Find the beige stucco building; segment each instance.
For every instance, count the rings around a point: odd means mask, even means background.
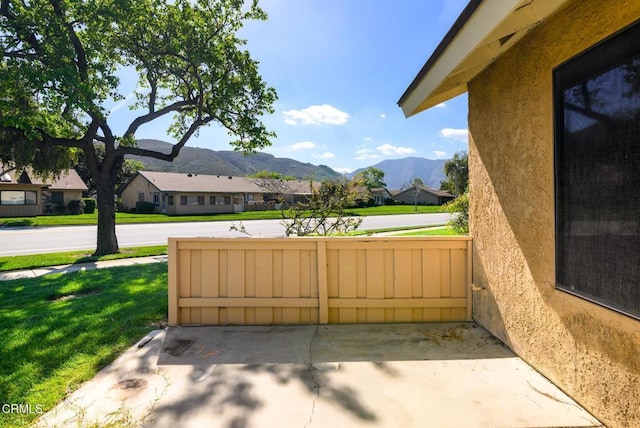
[[[19,171],[12,169],[4,170],[0,164],[0,217],[13,217],[45,215],[63,212],[71,201],[80,200],[83,192],[89,189],[74,169],[63,171],[56,177],[45,179],[34,174],[29,168]],[[56,210],[57,205],[62,208]]]
[[[285,202],[291,203],[310,194],[309,182],[302,180],[287,181],[242,177],[145,171],[139,171],[121,190],[120,195],[123,207],[127,210],[135,208],[137,202],[147,202],[155,205],[155,212],[176,215],[227,213],[249,210],[274,209],[276,199],[284,198]]]
[[[610,427],[640,427],[640,210],[639,201],[640,93],[640,2],[627,0],[472,0],[398,103],[408,117],[468,90],[469,110],[470,225],[473,244],[474,319],[506,343],[515,352]]]

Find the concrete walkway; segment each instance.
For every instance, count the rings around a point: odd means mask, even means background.
[[[103,425],[116,422],[124,426],[165,427],[439,427],[602,427],[598,421],[484,330],[472,323],[445,324],[387,324],[257,327],[176,327],[152,332],[38,422],[38,427]]]
[[[0,273],[0,281],[11,280],[25,278],[33,278],[48,274],[61,273],[65,273],[88,270],[106,268],[121,266],[131,266],[133,265],[166,262],[168,258],[167,254],[166,255],[154,256],[122,259],[65,265],[47,267],[24,270],[11,271]]]

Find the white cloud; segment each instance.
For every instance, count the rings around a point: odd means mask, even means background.
[[[299,142],[292,145],[291,148],[294,150],[301,150],[312,149],[316,147],[315,143],[311,141],[302,141],[304,142]]]
[[[354,159],[359,160],[363,160],[376,159],[381,158],[381,156],[376,154],[372,154],[365,153],[361,154]]]
[[[438,158],[443,158],[447,156],[447,153],[443,151],[437,150],[433,151],[433,152],[437,159]]]
[[[332,168],[332,169],[339,173],[343,174],[345,173],[349,173],[353,171],[353,168],[336,167]]]
[[[285,123],[290,125],[305,124],[303,125],[316,124],[320,124],[341,125],[347,122],[349,117],[348,113],[341,111],[331,105],[325,104],[323,105],[315,105],[299,110],[289,110],[283,112]]]
[[[457,141],[466,142],[468,141],[468,129],[460,129],[444,128],[439,131],[439,136],[445,138]]]
[[[389,144],[385,144],[377,147],[376,149],[381,152],[385,155],[406,155],[416,153],[416,150],[412,149],[413,148],[406,147],[394,146]]]
[[[381,156],[375,153],[374,154],[372,149],[366,148],[362,148],[364,149],[357,150],[356,153],[358,156],[354,159],[360,160],[364,160],[381,158]]]
[[[374,140],[370,137],[366,137],[362,140],[365,141],[370,142]]]
[[[388,118],[387,117],[386,113],[380,113],[379,116],[380,118],[384,119]]]
[[[434,108],[442,108],[446,107],[446,105],[443,101],[443,103],[440,103],[434,106]]]
[[[335,158],[335,156],[333,153],[329,152],[325,152],[319,155],[315,154],[314,153],[313,157],[318,158],[322,158],[326,159]]]

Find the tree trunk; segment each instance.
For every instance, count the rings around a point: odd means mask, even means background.
[[[106,176],[102,175],[96,178],[97,202],[98,214],[97,237],[97,246],[94,255],[98,256],[109,254],[114,254],[119,252],[119,248],[116,235],[115,198],[115,183],[112,183],[109,175]]]

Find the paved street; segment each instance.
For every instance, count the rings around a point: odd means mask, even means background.
[[[0,228],[0,256],[19,255],[68,251],[95,248],[96,238],[96,226],[68,226],[62,227],[15,228]],[[229,229],[233,223],[227,220],[219,222],[169,223],[118,225],[116,231],[120,247],[127,247],[166,244],[169,236],[205,236],[228,237],[247,236]],[[450,214],[432,214],[393,215],[389,216],[371,216],[364,219],[361,229],[374,229],[404,226],[424,226],[445,224]],[[272,237],[283,236],[284,229],[279,220],[254,220],[242,222],[247,231],[257,237]]]

